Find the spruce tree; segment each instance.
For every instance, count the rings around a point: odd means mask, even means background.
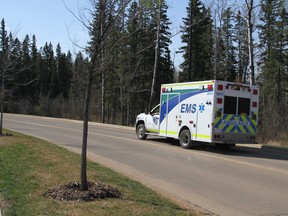
[[[248,49],[248,45],[247,40],[248,42],[247,27],[247,23],[246,21],[243,17],[240,11],[238,11],[236,17],[235,27],[236,31],[235,33],[236,49],[236,55],[237,63],[236,67],[237,73],[237,80],[241,83],[248,83],[248,70],[249,62]]]
[[[21,71],[18,75],[18,81],[20,85],[20,89],[19,96],[21,96],[21,98],[26,99],[30,98],[33,93],[32,85],[31,85],[35,77],[31,67],[32,66],[31,51],[31,42],[29,36],[30,35],[26,35],[22,43],[21,64]]]
[[[160,41],[159,45],[160,51],[159,56],[160,54],[158,69],[158,74],[156,80],[156,86],[155,90],[156,94],[154,103],[159,101],[161,84],[165,83],[169,83],[173,82],[174,76],[174,71],[170,53],[169,45],[171,44],[171,35],[170,28],[171,22],[168,17],[167,14],[168,6],[164,0],[162,3],[161,11],[160,30]]]
[[[0,39],[0,65],[1,85],[0,106],[1,115],[0,118],[0,136],[2,136],[3,132],[3,117],[5,98],[5,76],[7,72],[7,62],[9,65],[8,58],[8,38],[4,19],[1,20]]]
[[[35,35],[32,36],[31,55],[31,59],[32,63],[31,70],[33,71],[35,78],[35,83],[34,81],[32,85],[33,87],[33,93],[31,97],[32,105],[38,105],[40,94],[41,96],[41,87],[40,78],[41,72],[42,58],[41,54],[38,50],[37,45],[37,40]]]
[[[48,96],[49,98],[53,98],[56,96],[58,89],[57,91],[58,83],[58,78],[55,69],[55,62],[54,55],[53,46],[51,42],[50,43],[46,42],[45,45],[42,50],[42,63],[40,71],[40,75],[39,79],[40,83],[40,89],[41,93],[39,93],[43,96]]]
[[[231,81],[235,81],[236,77],[236,61],[235,54],[236,56],[235,39],[235,35],[233,23],[234,19],[233,15],[232,8],[228,8],[224,11],[223,16],[223,24],[221,27],[221,34],[224,47],[224,60],[222,66],[222,70],[221,68],[218,70],[222,71],[222,74],[218,74],[217,80],[219,78],[223,80]]]
[[[212,23],[210,11],[206,8],[202,1],[198,0],[193,1],[193,8],[192,13],[193,21],[190,26],[191,0],[189,0],[189,5],[186,9],[187,13],[187,17],[183,19],[183,24],[182,29],[183,33],[181,37],[182,41],[186,46],[181,47],[179,51],[183,53],[184,62],[179,66],[182,70],[179,77],[180,81],[188,81],[189,73],[188,69],[189,61],[192,61],[192,80],[201,80],[210,79],[213,77],[212,70],[212,50],[213,46],[212,41]],[[189,59],[189,44],[192,41],[192,52],[191,59]],[[189,41],[190,28],[192,28],[192,40]]]
[[[71,84],[72,73],[71,62],[72,61],[70,52],[69,51],[67,55],[64,53],[62,53],[60,44],[58,42],[56,49],[56,58],[55,56],[56,64],[56,73],[58,77],[59,86],[57,95],[62,95],[66,100],[68,97]]]
[[[287,56],[288,55],[287,48],[288,44],[287,37],[288,20],[287,16],[287,12],[283,6],[282,8],[283,1],[261,0],[261,8],[260,19],[262,24],[259,26],[260,32],[259,36],[260,38],[261,58],[259,63],[260,65],[260,77],[259,82],[262,86],[261,109],[261,113],[263,117],[263,125],[262,132],[266,138],[274,138],[278,139],[282,136],[287,138],[286,134],[287,122],[286,118],[288,113],[287,112]]]

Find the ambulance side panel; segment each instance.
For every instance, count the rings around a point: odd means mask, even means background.
[[[191,140],[209,142],[211,142],[212,136],[213,108],[214,95],[213,88],[214,82],[210,81],[206,81],[202,82],[187,83],[175,84],[168,84],[162,85],[162,89],[160,105],[160,136],[163,136],[175,138],[179,138],[180,131],[184,129],[188,129],[191,133]],[[208,84],[210,88],[208,90]]]

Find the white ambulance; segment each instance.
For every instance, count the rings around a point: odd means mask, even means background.
[[[247,143],[249,144],[256,143],[255,138],[258,119],[259,93],[259,87],[245,84],[215,80],[206,81],[166,84],[161,85],[160,103],[148,113],[139,114],[136,119],[136,131],[138,139],[146,139],[147,135],[156,135],[169,138],[174,138],[179,139],[180,144],[184,148],[191,148],[194,143],[205,142],[219,144],[235,145],[237,143]]]

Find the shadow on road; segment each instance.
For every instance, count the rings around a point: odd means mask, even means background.
[[[212,144],[200,143],[202,144],[197,144],[196,146],[191,149],[187,149],[187,151],[200,151],[211,152],[211,153],[227,155],[243,157],[260,158],[266,159],[281,160],[288,160],[288,152],[287,150],[283,151],[280,149],[266,148],[262,146],[262,148],[253,147],[253,145],[249,146],[244,146],[238,145],[234,147],[230,147],[230,148],[223,146],[223,147]],[[179,145],[179,141],[175,139],[158,138],[154,137],[152,138],[148,138],[147,140],[153,141],[158,143],[161,144],[166,145],[175,146],[175,148],[181,148]]]

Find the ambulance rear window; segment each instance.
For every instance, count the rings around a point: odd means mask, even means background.
[[[239,97],[225,96],[224,99],[224,114],[232,114],[245,115],[249,115],[250,111],[250,99],[248,98],[243,98]]]
[[[224,101],[224,113],[227,114],[236,114],[237,102],[237,97],[225,96]]]
[[[238,105],[238,115],[249,115],[250,111],[250,99],[246,98],[239,98]]]

